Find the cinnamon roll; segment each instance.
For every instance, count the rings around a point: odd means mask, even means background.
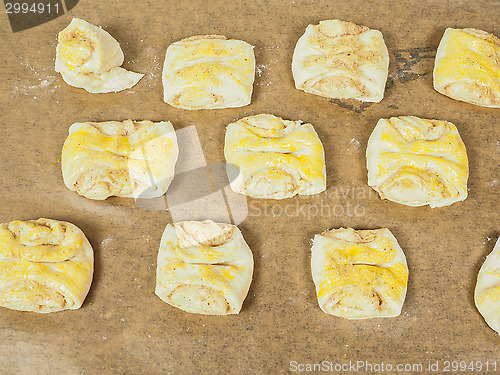
[[[454,99],[485,107],[500,108],[500,39],[484,31],[471,28],[461,29],[447,28],[439,45],[436,56],[434,70],[434,89],[440,93]]]
[[[489,326],[495,331],[500,334],[500,239],[498,239],[492,251],[487,257],[479,271],[475,291],[475,303],[477,308]]]
[[[216,223],[210,220],[204,221],[187,221],[167,225],[163,234],[158,255],[156,282],[156,293],[159,298],[171,305],[188,312],[212,315],[219,315],[238,314],[249,289],[253,272],[253,257],[251,251],[238,228],[233,225]]]
[[[71,86],[84,89],[91,93],[101,93],[116,92],[131,88],[145,75],[125,70],[120,67],[125,59],[119,44],[108,32],[81,19],[73,18],[70,24],[59,33],[56,53],[55,70],[61,74],[65,82]]]
[[[325,313],[350,319],[360,319],[380,317],[394,317],[400,315],[402,307],[406,294],[408,278],[408,271],[405,255],[391,232],[386,228],[374,230],[355,230],[351,228],[341,228],[324,232],[315,236],[313,241],[311,263],[312,274],[320,307]]]
[[[255,61],[253,46],[243,41],[231,39],[218,35],[201,35],[184,39],[169,46],[166,53],[162,76],[164,91],[164,101],[170,105],[179,108],[188,110],[215,109],[241,107],[250,104],[255,73]]]
[[[47,313],[64,310],[80,308],[90,288],[93,275],[93,249],[82,231],[74,225],[67,222],[41,218],[37,220],[21,221],[14,221],[0,225],[0,305],[9,309]]]
[[[165,193],[173,178],[175,165],[178,155],[178,148],[175,132],[170,122],[157,122],[145,121],[137,122],[129,120],[122,122],[113,121],[98,123],[74,123],[69,130],[69,135],[64,144],[62,154],[62,172],[65,185],[71,190],[89,199],[102,200],[110,196],[151,198],[160,196]]]
[[[240,119],[227,127],[225,139],[225,157],[228,164],[228,174],[232,190],[236,192],[257,198],[281,199],[292,197],[296,195],[310,195],[320,193],[326,189],[326,171],[323,146],[316,132],[311,124],[304,124],[300,121],[290,121],[268,114],[261,114]]]
[[[316,25],[309,25],[298,41],[294,51],[292,63],[292,71],[296,88],[305,92],[329,98],[349,99],[353,98],[365,102],[380,102],[383,98],[388,72],[389,58],[388,51],[380,31],[339,20],[325,20]]]
[[[377,191],[382,199],[386,199],[409,206],[417,206],[428,205],[432,208],[446,206],[467,198],[468,160],[465,147],[456,127],[452,123],[445,121],[421,119],[413,116],[402,116],[379,120],[369,139],[366,153],[368,173],[368,184]]]

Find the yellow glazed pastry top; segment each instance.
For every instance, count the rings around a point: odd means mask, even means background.
[[[120,67],[125,59],[119,44],[112,36],[101,28],[77,18],[73,18],[72,23],[59,33],[56,53],[55,70],[61,74],[65,82],[74,87],[83,88],[90,93],[102,93],[122,91],[135,85],[144,75],[128,71]]]
[[[449,205],[455,202],[464,200],[467,196],[468,162],[465,146],[456,128],[451,122],[421,119],[413,116],[401,116],[388,119],[380,119],[369,139],[366,153],[368,173],[368,184],[380,194],[381,198],[411,206],[420,206],[428,204],[432,207],[439,207]]]
[[[388,51],[380,31],[371,29],[348,22],[337,20],[320,21],[319,25],[309,25],[304,34],[298,41],[293,55],[292,70],[296,88],[306,92],[329,98],[354,99],[367,102],[379,102],[383,98],[388,72],[389,58]]]
[[[250,104],[255,73],[255,59],[252,45],[240,40],[228,40],[225,36],[211,35],[203,35],[187,38],[174,43],[168,47],[166,54],[162,76],[164,88],[164,101],[174,107],[191,110],[239,107]]]
[[[170,122],[163,122],[155,123],[148,121],[137,122],[128,120],[123,122],[114,121],[99,123],[75,123],[70,128],[70,134],[64,144],[62,154],[62,169],[64,181],[68,188],[88,198],[101,200],[111,196],[150,198],[163,195],[166,191],[174,175],[174,169],[178,154],[178,148],[175,132]]]
[[[233,191],[254,197],[280,199],[291,197],[297,194],[302,195],[318,194],[326,189],[326,174],[323,145],[311,124],[304,124],[300,121],[290,121],[268,114],[261,114],[241,119],[227,127],[225,139],[225,155],[228,166],[228,173]]]
[[[358,230],[341,228],[324,232],[315,236],[312,249],[311,267],[319,304],[322,310],[329,314],[351,319],[360,319],[378,317],[393,317],[399,315],[405,298],[408,279],[408,270],[404,254],[394,237],[388,229],[366,230]]]
[[[162,238],[158,255],[156,294],[164,301],[187,312],[214,315],[238,314],[249,289],[253,271],[253,255],[236,225],[222,224],[207,220],[201,222],[191,221],[181,222],[167,225]]]
[[[66,222],[47,219],[39,219],[28,221],[14,221],[0,225],[0,305],[11,309],[44,313],[70,309],[78,309],[82,304],[90,288],[93,274],[93,249],[81,230],[72,224]]]
[[[500,334],[500,238],[496,243],[493,250],[488,256],[482,266],[478,274],[477,282],[475,290],[475,304],[481,314],[489,326],[498,333]]]
[[[448,28],[445,32],[437,51],[434,70],[434,86],[435,90],[454,99],[485,107],[500,108],[500,39],[489,33],[475,29],[456,29]]]

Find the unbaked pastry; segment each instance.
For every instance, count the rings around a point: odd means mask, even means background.
[[[499,237],[493,250],[488,256],[479,271],[475,291],[475,303],[477,308],[489,326],[498,333],[500,334],[500,239]]]
[[[408,278],[408,271],[405,255],[391,232],[386,228],[374,230],[358,230],[341,228],[324,232],[315,236],[313,241],[311,263],[312,274],[320,307],[325,313],[350,319],[360,319],[380,317],[394,317],[400,315],[406,293]]]
[[[0,306],[16,310],[47,313],[70,309],[76,309],[80,308],[90,288],[93,275],[93,250],[83,232],[73,224],[67,222],[41,218],[37,220],[23,221],[14,221],[0,225]]]
[[[467,197],[468,161],[465,147],[456,127],[450,122],[435,120],[427,120],[412,116],[404,116],[379,120],[369,139],[366,153],[368,173],[368,184],[377,191],[382,199],[386,199],[409,206],[417,206],[428,205],[433,208],[445,206],[463,200]]]
[[[101,93],[116,92],[131,88],[145,75],[125,70],[120,67],[125,59],[119,44],[108,32],[81,19],[73,18],[70,24],[59,33],[56,53],[55,70],[61,74],[65,82],[74,87],[82,88],[91,93]]]
[[[129,120],[122,122],[113,121],[97,123],[74,123],[69,130],[69,135],[64,144],[62,154],[62,172],[65,185],[71,190],[90,199],[103,200],[110,196],[151,198],[160,196],[165,193],[173,178],[175,165],[178,155],[178,148],[175,132],[170,122],[157,122],[145,121],[137,122]]]
[[[296,44],[292,62],[292,71],[296,88],[309,93],[329,98],[337,98],[346,99],[353,98],[365,102],[380,102],[383,98],[388,72],[389,58],[388,51],[381,32],[364,26],[359,26],[353,23],[337,20],[320,21],[319,25],[309,25]]]
[[[169,46],[166,53],[162,76],[164,91],[164,101],[175,107],[190,110],[232,108],[250,105],[255,73],[255,59],[252,45],[240,40],[228,39],[224,36],[214,35],[201,35],[183,39]]]
[[[316,132],[311,124],[304,124],[300,121],[290,121],[268,114],[261,114],[241,119],[227,127],[225,139],[225,157],[228,164],[228,174],[232,190],[252,197],[278,199],[288,198],[297,195],[308,195],[320,193],[326,189],[326,172],[323,146]],[[236,174],[230,172],[235,167],[239,168]]]
[[[447,28],[437,50],[434,69],[434,87],[436,91],[454,99],[485,107],[500,108],[500,39],[484,31],[470,28],[462,29]]]
[[[253,272],[253,257],[251,251],[238,228],[233,225],[216,223],[210,220],[200,222],[194,221],[187,221],[167,225],[162,237],[157,262],[156,293],[160,299],[187,312],[212,315],[226,315],[239,313],[250,286]]]

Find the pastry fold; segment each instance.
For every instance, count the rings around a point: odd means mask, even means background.
[[[500,334],[500,239],[498,239],[493,250],[488,256],[479,271],[475,291],[475,303],[477,308],[489,326],[495,331]]]
[[[208,220],[202,222],[188,221],[167,225],[163,234],[158,255],[156,283],[156,293],[159,298],[171,305],[191,313],[214,315],[238,314],[250,287],[253,271],[253,255],[236,225],[221,224]]]
[[[374,230],[358,230],[341,228],[324,232],[315,236],[313,241],[311,263],[312,274],[320,307],[325,313],[350,319],[360,319],[380,317],[394,317],[400,315],[402,307],[406,294],[408,278],[408,271],[405,255],[391,232],[386,228]]]
[[[292,71],[296,88],[305,92],[329,98],[349,99],[353,98],[365,102],[380,102],[383,98],[388,72],[389,58],[388,51],[380,31],[339,20],[325,20],[316,25],[309,25],[303,35],[299,38],[294,51],[292,63]]]
[[[14,221],[0,225],[0,306],[16,310],[44,313],[80,308],[90,288],[93,275],[93,249],[84,234],[80,229],[71,223],[42,218],[37,220],[23,221]]]
[[[433,78],[434,89],[440,93],[454,99],[485,107],[500,108],[500,39],[484,31],[471,28],[460,29],[447,28],[437,50]]]
[[[232,190],[236,192],[257,198],[283,199],[298,195],[310,195],[320,193],[326,189],[326,172],[323,146],[316,132],[311,124],[304,124],[300,121],[290,121],[268,114],[261,114],[241,119],[227,126],[225,141],[225,157],[228,164],[228,174]]]
[[[110,196],[151,198],[163,195],[167,190],[173,178],[175,165],[178,155],[178,148],[175,132],[170,122],[157,122],[145,121],[137,122],[129,120],[122,122],[113,121],[97,123],[74,123],[69,130],[69,135],[64,144],[62,154],[62,172],[65,185],[71,190],[89,199],[102,200]]]
[[[252,45],[240,40],[228,39],[224,36],[214,35],[201,35],[184,39],[169,46],[166,53],[162,76],[164,91],[164,101],[174,107],[188,110],[215,109],[241,107],[250,104],[255,73],[255,59]]]
[[[369,139],[366,153],[368,173],[368,184],[379,193],[381,198],[409,206],[417,206],[428,205],[432,208],[446,206],[467,198],[468,161],[465,146],[454,124],[445,121],[421,119],[412,115],[379,120]]]
[[[82,88],[91,93],[101,93],[116,92],[131,88],[145,75],[125,70],[120,67],[125,59],[119,44],[108,32],[81,19],[73,18],[70,24],[59,33],[56,53],[55,70],[61,74],[65,82],[73,87]]]

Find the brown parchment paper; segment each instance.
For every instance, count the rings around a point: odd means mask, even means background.
[[[474,27],[500,36],[497,24],[500,7],[498,1],[435,0],[423,1],[222,1],[110,1],[82,0],[70,12],[37,27],[13,34],[5,14],[0,16],[1,55],[0,222],[45,217],[72,222],[85,232],[95,251],[95,278],[82,309],[43,315],[0,309],[0,373],[5,374],[218,374],[259,374],[312,373],[306,365],[323,363],[419,364],[423,367],[401,373],[443,373],[447,361],[481,361],[483,369],[464,373],[486,373],[486,361],[500,372],[500,337],[488,327],[474,306],[473,293],[478,270],[500,233],[498,188],[499,184],[499,109],[484,108],[449,99],[432,90],[432,73],[435,51],[446,27]],[[215,317],[189,314],[167,305],[154,295],[156,258],[161,235],[171,217],[168,211],[138,209],[133,199],[112,198],[102,202],[88,200],[65,188],[61,174],[60,153],[70,125],[75,122],[135,119],[172,122],[176,130],[195,125],[208,163],[222,163],[225,126],[238,118],[266,112],[290,119],[313,123],[325,147],[328,191],[318,196],[277,201],[248,199],[248,216],[239,226],[255,257],[254,280],[239,316]],[[457,126],[468,150],[470,169],[468,199],[445,208],[414,208],[383,201],[367,186],[365,158],[366,142],[379,117],[409,115],[450,121]],[[327,315],[319,309],[310,271],[310,243],[315,233],[342,226],[360,229],[389,227],[405,251],[411,275],[401,317],[351,321]],[[293,48],[308,24],[335,17],[381,30],[390,53],[389,77],[383,102],[372,104],[324,99],[295,89],[290,68]],[[254,44],[257,66],[252,104],[243,108],[205,111],[182,111],[162,102],[161,70],[166,49],[174,41],[197,34],[221,34]],[[56,36],[74,16],[103,27],[120,42],[125,55],[124,68],[147,74],[134,88],[117,94],[93,94],[68,86],[54,70]],[[344,373],[382,373],[365,365]]]

